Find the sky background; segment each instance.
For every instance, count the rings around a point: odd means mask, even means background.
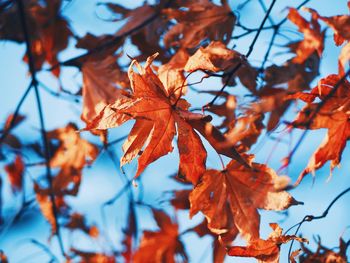
[[[329,176],[329,163],[317,171],[315,181],[309,176],[291,193],[296,199],[305,203],[303,206],[290,207],[288,217],[277,213],[261,211],[261,236],[266,237],[271,232],[268,223],[278,221],[285,230],[298,222],[307,214],[320,215],[335,196],[350,185],[350,176],[349,148],[345,148],[340,168],[334,169],[332,180],[326,180]],[[10,262],[47,262],[48,256],[27,241],[35,239],[46,244],[50,228],[35,206],[13,225],[12,221],[21,204],[21,196],[13,196],[7,182],[3,187],[4,214],[6,223],[0,230],[0,247],[8,255]],[[85,214],[91,223],[103,225],[100,211],[101,204],[113,197],[123,186],[124,180],[117,168],[121,144],[115,146],[115,164],[104,154],[95,161],[91,168],[84,169],[82,183],[78,197],[68,198],[70,204],[79,212]],[[26,46],[2,41],[0,45],[0,121],[4,122],[8,114],[12,113],[30,81],[27,65],[22,61]],[[102,6],[96,6],[98,1],[73,0],[64,4],[63,13],[69,20],[72,28],[76,35],[82,36],[87,32],[98,34],[115,32],[123,23],[103,21],[111,16]],[[350,238],[349,227],[349,209],[350,195],[346,195],[336,203],[326,218],[304,224],[300,232],[305,237],[309,238],[311,248],[316,244],[311,237],[318,235],[328,247],[338,246],[339,237],[343,235],[345,239]],[[147,169],[138,188],[132,190],[137,194],[142,190],[145,203],[156,204],[168,197],[164,192],[182,187],[168,177],[176,172],[178,164],[177,149],[173,153],[161,158]],[[79,128],[85,127],[80,120],[81,104],[72,102],[72,98],[59,99],[41,89],[46,127],[50,130],[64,126],[70,121],[77,123]],[[295,181],[299,174],[306,165],[311,155],[323,139],[326,130],[311,131],[294,156],[288,175]],[[39,123],[34,94],[33,91],[22,106],[21,114],[27,115],[27,121],[14,131],[25,142],[40,140]],[[265,163],[268,158],[268,165],[276,169],[280,168],[282,158],[288,154],[288,145],[281,144],[274,149],[275,142],[262,135],[261,140],[250,151],[256,155],[256,161]],[[102,228],[111,238],[114,245],[120,249],[120,229],[125,225],[127,213],[127,194],[107,210],[107,228]],[[194,234],[187,234],[183,239],[191,262],[211,262],[210,248],[210,237],[199,238]],[[320,77],[337,72],[337,59],[340,49],[334,46],[332,31],[328,30],[320,72]],[[322,15],[332,15],[348,13],[346,0],[331,1],[325,0],[311,0],[307,6],[315,9]],[[262,20],[264,14],[257,0],[251,0],[241,14],[241,23],[252,28],[258,27]],[[104,251],[107,240],[93,241],[78,233],[69,234],[65,232],[68,237],[67,245],[72,244],[81,249]],[[78,91],[82,82],[81,75],[76,68],[65,68],[62,72],[62,85],[73,92]],[[263,31],[249,60],[254,65],[259,66],[267,48],[272,33]],[[286,6],[297,6],[302,1],[285,1],[279,0],[273,10],[272,17],[276,23],[285,17],[287,13]],[[148,208],[138,208],[140,229],[156,229]],[[178,215],[181,231],[201,221],[202,217],[199,213],[189,222],[187,212],[179,211]],[[30,178],[34,178],[43,173],[43,169],[31,168],[26,170],[27,198],[32,198]],[[186,97],[193,107],[199,107],[210,101],[210,97],[197,96],[191,90]],[[53,91],[57,91],[59,85],[49,72],[41,72],[38,77]],[[71,39],[69,48],[58,56],[61,61],[77,55],[84,51],[74,49],[75,40]],[[254,34],[235,42],[238,51],[245,54]],[[133,122],[111,131],[111,139],[119,138],[127,134]],[[210,168],[220,168],[220,162],[214,151],[208,147],[209,154],[207,165]],[[221,85],[215,80],[205,80],[198,88],[220,89]],[[289,54],[277,55],[272,53],[269,63],[281,63],[289,58]],[[136,169],[136,161],[125,167],[127,176],[131,179]],[[294,32],[286,32],[292,37],[296,36],[296,28],[289,22],[283,27]],[[125,45],[124,54],[136,55],[137,50],[129,45]],[[227,257],[227,262],[256,262],[254,260],[231,258]],[[283,119],[292,120],[295,113],[294,105]],[[281,262],[286,262],[286,254],[289,246],[282,246]],[[97,144],[99,139],[84,132],[82,136]],[[128,7],[139,6],[143,1],[128,1]],[[53,252],[57,253],[57,238],[52,238]],[[234,11],[241,1],[229,1]],[[25,156],[26,161],[35,162],[35,156]],[[285,39],[278,38],[277,43],[282,45],[287,43]],[[0,175],[4,178],[3,161],[0,165]],[[295,143],[300,133],[296,131],[292,135]],[[243,93],[238,89],[231,92],[238,95]],[[162,202],[162,206],[171,213],[166,204]],[[193,75],[191,80],[198,80],[198,75]],[[284,132],[277,130],[276,137]],[[275,48],[276,53],[284,49]],[[114,1],[123,4],[127,1]],[[267,7],[271,1],[265,1]],[[125,58],[126,65],[130,62]],[[12,156],[6,156],[11,160]]]

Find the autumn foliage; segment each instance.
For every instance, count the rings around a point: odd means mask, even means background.
[[[308,7],[308,0],[297,6],[294,2],[280,11],[283,16],[279,22],[271,15],[277,1],[241,1],[238,6],[228,1],[190,0],[160,0],[130,8],[127,3],[98,2],[95,9],[107,12],[112,18],[104,23],[116,24],[114,33],[95,35],[89,32],[84,35],[76,34],[73,23],[63,13],[70,1],[56,0],[0,0],[0,40],[14,42],[26,47],[23,60],[28,66],[29,85],[18,104],[13,106],[13,112],[4,117],[1,132],[1,185],[10,185],[13,198],[23,197],[23,202],[13,221],[19,220],[25,210],[38,208],[51,227],[47,242],[44,246],[33,238],[32,243],[42,248],[56,262],[191,262],[191,253],[185,241],[188,233],[199,239],[206,237],[211,240],[212,257],[204,262],[221,262],[230,257],[250,257],[262,262],[346,262],[348,242],[341,238],[339,249],[329,249],[319,241],[316,251],[307,246],[309,237],[298,236],[299,227],[304,223],[325,217],[333,204],[320,216],[307,216],[297,225],[285,232],[275,221],[270,223],[273,232],[267,237],[261,235],[261,211],[287,211],[291,206],[302,205],[304,200],[296,200],[289,191],[299,186],[307,175],[315,173],[326,164],[330,162],[330,173],[341,164],[343,152],[350,137],[350,85],[349,81],[350,37],[350,2],[343,7],[344,14],[328,16]],[[117,237],[111,236],[106,220],[95,222],[75,206],[87,170],[94,172],[95,163],[108,157],[116,166],[113,175],[124,181],[124,185],[115,185],[116,195],[101,205],[103,217],[105,208],[111,205],[126,217]],[[275,134],[277,129],[287,137],[297,130],[301,136],[291,144],[288,154],[281,157],[280,168],[273,169],[269,163],[256,160],[257,143]],[[79,107],[80,122],[72,123],[74,118],[65,120],[65,126],[48,129],[44,118],[57,118],[46,113],[39,94],[48,92],[58,100],[64,99]],[[296,170],[292,158],[308,132],[327,128],[325,137],[301,171]],[[146,169],[153,177],[170,176],[173,188],[164,181],[164,198],[163,202],[146,203],[139,192],[147,184]],[[29,93],[34,93],[40,124],[37,138],[24,138],[19,127],[31,121],[32,116],[22,115],[21,108]],[[339,54],[333,58],[338,64],[338,71],[320,75],[327,34],[335,37],[331,45],[338,46]],[[243,24],[246,5],[260,5],[265,10],[255,29]],[[84,237],[106,247],[85,249],[77,242],[69,242],[69,235],[81,231]],[[77,90],[66,85],[63,72],[73,66],[81,77],[81,84]],[[143,219],[140,210],[147,209],[157,226],[150,230],[138,227]],[[282,62],[273,62],[277,38],[284,38],[284,44],[278,47],[284,55]],[[285,258],[280,258],[281,247],[290,242],[298,243]],[[47,86],[40,76],[49,73],[57,84],[57,90]],[[61,51],[72,50],[85,51],[64,61],[61,57]],[[289,23],[290,30],[301,33],[296,38],[285,37],[282,29]],[[168,155],[173,156],[172,167],[161,168],[159,161]],[[270,42],[263,44],[259,39],[263,32],[271,32]],[[300,175],[294,182],[287,174],[290,170]],[[0,224],[7,225],[6,211],[2,211]],[[254,58],[256,48],[264,50],[262,58]],[[0,262],[7,262],[6,251],[0,251]],[[250,37],[247,46],[238,46],[246,37]],[[191,218],[202,216],[198,224],[192,224]],[[118,206],[118,200],[124,196],[124,206]],[[121,131],[125,126],[129,130],[126,137]],[[184,212],[189,224],[182,225]],[[117,246],[109,239],[120,240]],[[125,51],[131,46],[132,52]]]

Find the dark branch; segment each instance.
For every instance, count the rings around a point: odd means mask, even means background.
[[[10,124],[6,130],[4,130],[1,136],[0,141],[0,145],[3,143],[16,123],[16,121],[18,117],[20,109],[28,95],[33,85],[32,86],[32,82],[31,82],[20,99],[20,100],[17,105],[15,110],[11,121]]]
[[[273,0],[270,5],[268,10],[265,15],[259,27],[253,40],[248,49],[248,51],[245,56],[247,58],[250,56],[253,50],[259,36],[263,28],[265,23],[269,16],[271,12],[273,7],[275,4],[277,0]],[[210,103],[206,104],[203,108],[210,108],[221,95],[236,72],[241,68],[242,64],[242,62],[240,62],[227,74],[228,76],[226,81],[218,93],[212,100]]]
[[[64,249],[62,238],[61,239],[59,226],[57,218],[58,216],[58,210],[55,202],[55,198],[52,187],[52,177],[50,163],[50,155],[48,141],[46,132],[44,119],[42,106],[38,86],[38,82],[36,78],[35,60],[31,51],[30,33],[27,27],[25,9],[22,0],[17,0],[20,21],[24,36],[27,49],[26,52],[28,58],[29,64],[29,68],[31,73],[32,81],[32,85],[34,88],[38,111],[43,144],[45,153],[46,169],[46,178],[49,184],[49,193],[50,199],[52,206],[52,212],[54,216],[55,221],[56,235],[57,235],[61,251],[64,257],[66,255]]]
[[[297,226],[297,228],[294,234],[295,235],[297,235],[303,223],[321,219],[326,217],[333,206],[339,199],[347,193],[350,192],[350,187],[349,187],[343,191],[336,196],[331,202],[321,215],[317,216],[311,215],[306,215],[300,222],[288,229],[285,233],[286,234],[293,228]],[[290,262],[290,256],[294,242],[294,240],[292,240],[289,248],[288,255],[288,262]]]

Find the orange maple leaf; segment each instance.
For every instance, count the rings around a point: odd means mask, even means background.
[[[187,64],[186,62],[185,70],[189,72],[200,70],[215,72],[222,71],[228,73],[240,64],[243,65],[237,70],[236,74],[240,80],[241,83],[250,90],[253,94],[256,93],[256,79],[258,74],[257,70],[252,67],[246,60],[244,56],[238,52],[227,48],[222,42],[212,41],[206,48],[201,47],[189,58]],[[228,80],[224,78],[222,79],[230,86],[234,86],[235,82],[233,78]]]
[[[310,56],[316,51],[321,58],[324,47],[324,43],[325,31],[321,32],[320,26],[317,20],[317,16],[313,15],[310,22],[305,19],[299,14],[297,9],[293,8],[289,9],[288,19],[295,24],[298,28],[300,32],[304,34],[304,39],[300,41],[289,44],[292,49],[296,54],[296,58],[293,58],[293,62],[298,63],[302,63]]]
[[[253,156],[246,156],[250,161],[251,169],[244,166],[233,160],[222,171],[214,170],[207,170],[202,177],[200,182],[194,189],[190,195],[190,204],[191,202],[190,218],[200,211],[205,215],[208,221],[208,226],[210,230],[217,234],[222,234],[230,231],[230,218],[233,218],[234,224],[242,235],[248,240],[258,239],[259,235],[260,216],[257,209],[274,210],[283,210],[292,205],[301,204],[284,191],[280,191],[277,188],[279,178],[276,173],[265,165],[252,162]]]
[[[164,42],[166,47],[178,46],[184,48],[196,48],[202,41],[207,39],[215,41],[221,41],[227,44],[230,40],[236,18],[226,0],[221,1],[222,5],[220,6],[215,4],[207,0],[199,2],[197,1],[182,1],[180,5],[175,9],[167,9],[162,12],[167,15],[168,19],[175,19],[178,23],[173,26],[164,36]],[[180,6],[185,8],[185,10],[179,9]]]
[[[335,86],[340,81],[341,77],[333,74],[321,79],[316,87],[309,93],[304,93],[296,94],[296,96],[308,103],[299,113],[292,124],[297,127],[303,129],[316,129],[327,128],[328,130],[326,137],[318,149],[313,154],[307,166],[299,177],[297,183],[299,183],[305,175],[318,169],[324,165],[327,161],[331,161],[331,172],[340,162],[342,153],[350,136],[350,123],[349,118],[350,100],[349,96],[350,84],[346,79],[339,86],[335,93],[332,97],[327,97]],[[321,99],[321,102],[319,103],[311,103],[317,98]],[[321,109],[319,104],[322,103]]]
[[[334,41],[337,46],[341,45],[344,41],[349,40],[350,40],[350,16],[348,15],[338,15],[329,17],[325,17],[318,14],[314,9],[308,8],[304,8],[304,10],[309,11],[314,17],[323,21],[330,27],[333,29],[334,33]]]
[[[154,217],[160,230],[156,232],[150,231],[144,231],[141,239],[141,243],[138,251],[136,251],[133,258],[133,262],[138,263],[146,263],[150,262],[159,263],[166,262],[173,263],[178,262],[175,260],[175,256],[181,256],[184,262],[188,261],[187,260],[187,256],[182,243],[179,239],[178,225],[174,222],[162,211],[152,209]]]
[[[51,65],[57,65],[58,61],[57,57],[60,51],[64,50],[68,45],[69,39],[73,34],[66,19],[60,14],[62,4],[61,0],[44,1],[35,0],[31,1],[23,1],[24,6],[24,10],[26,14],[26,22],[30,36],[31,44],[31,51],[35,65],[36,70],[40,70],[45,62],[47,62]],[[18,5],[15,3],[9,3],[7,7],[2,10],[0,39],[12,40],[21,43],[25,41],[24,35],[20,24],[18,20]],[[60,73],[60,67],[55,67],[52,72],[57,78]],[[28,57],[25,55],[23,60],[28,61]]]
[[[229,247],[227,250],[228,255],[232,256],[243,257],[253,257],[257,259],[261,263],[278,263],[279,261],[280,249],[280,245],[288,242],[292,240],[296,240],[300,242],[308,242],[307,240],[293,235],[283,235],[282,232],[283,230],[275,223],[271,223],[270,226],[274,230],[270,235],[267,240],[259,239],[254,240],[248,243],[247,247],[237,246]]]
[[[53,207],[50,196],[49,197],[48,191],[50,190],[41,188],[38,184],[34,184],[34,189],[36,193],[36,199],[39,205],[42,214],[45,218],[50,224],[51,226],[51,237],[55,234],[57,230],[56,225],[56,220],[55,216],[53,212]],[[63,197],[64,196],[56,196],[55,199],[55,204],[57,209],[58,209],[57,213],[64,210],[68,207]]]
[[[299,262],[302,263],[313,263],[317,262],[334,263],[344,263],[348,262],[347,257],[347,250],[349,246],[349,242],[346,242],[343,238],[339,238],[339,247],[331,249],[326,247],[325,246],[321,244],[321,239],[318,240],[318,244],[317,248],[314,253],[302,243],[301,245],[302,249],[302,253],[299,258]]]
[[[51,167],[60,168],[59,173],[54,178],[52,187],[56,195],[69,194],[76,195],[78,191],[81,180],[82,169],[84,168],[86,164],[91,164],[97,156],[99,151],[97,146],[81,138],[79,133],[77,132],[77,128],[74,124],[70,123],[65,127],[48,132],[48,137],[51,139],[58,139],[61,144],[50,161]],[[73,184],[73,188],[69,187],[72,182]]]
[[[75,230],[79,229],[87,234],[93,238],[97,238],[99,236],[99,232],[98,228],[94,225],[91,226],[87,225],[85,217],[81,214],[77,213],[74,213],[69,216],[69,220],[64,226],[69,229],[71,230]]]
[[[130,119],[137,119],[131,131],[128,138],[123,146],[124,154],[121,160],[121,165],[128,163],[139,154],[138,165],[138,169],[135,176],[139,176],[149,164],[161,157],[172,151],[172,141],[176,133],[176,126],[177,124],[178,144],[180,158],[179,175],[194,183],[195,184],[200,176],[205,170],[206,152],[199,137],[188,122],[187,124],[187,119],[202,119],[207,117],[201,114],[195,114],[187,111],[189,105],[185,100],[174,97],[165,87],[151,68],[151,64],[157,54],[147,59],[144,69],[134,60],[131,64],[128,73],[131,82],[132,94],[130,98],[125,100],[119,100],[114,103],[107,106],[97,119],[93,121],[94,125],[88,128],[105,129],[118,126]],[[133,69],[133,65],[136,65],[140,73],[136,73]],[[146,147],[142,150],[146,143]]]
[[[78,262],[85,263],[91,262],[102,263],[115,263],[117,262],[114,255],[110,255],[102,253],[86,251],[83,251],[75,248],[71,248],[70,251],[72,253],[76,256],[80,257],[80,261]],[[71,263],[76,262],[76,260],[72,261],[69,257],[66,261],[66,263]]]
[[[320,58],[318,54],[315,52],[307,58],[303,63],[296,63],[293,58],[288,60],[282,65],[273,65],[266,68],[264,72],[264,79],[267,83],[258,91],[259,101],[252,104],[252,110],[257,113],[271,112],[267,125],[267,130],[272,131],[280,123],[280,119],[290,106],[291,102],[290,100],[285,100],[288,95],[299,91],[308,90],[313,79],[319,74]],[[287,86],[287,89],[282,87]]]
[[[13,192],[16,192],[21,190],[22,188],[23,180],[23,176],[25,168],[24,163],[21,156],[20,155],[16,155],[16,157],[13,163],[7,164],[4,168],[5,171],[7,172],[8,176],[11,186]]]
[[[102,60],[90,59],[84,63],[81,69],[83,78],[82,96],[83,100],[83,108],[81,118],[89,127],[91,121],[98,116],[107,105],[117,100],[121,100],[128,94],[122,89],[128,87],[129,81],[126,73],[119,69],[115,61],[115,56],[108,56]],[[106,131],[91,130],[92,133],[101,137],[101,141],[105,143],[107,142],[107,136]]]

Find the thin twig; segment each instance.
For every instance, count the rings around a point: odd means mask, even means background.
[[[265,13],[267,12],[267,8],[263,0],[260,0],[258,1],[260,5]],[[268,19],[271,25],[274,26],[275,24],[275,23],[271,17],[269,15]]]
[[[31,81],[29,85],[22,96],[19,101],[14,112],[12,119],[7,129],[3,131],[3,132],[0,139],[0,145],[3,143],[9,134],[11,130],[15,124],[19,114],[20,109],[28,95],[33,85],[32,86],[32,82]]]
[[[55,225],[56,230],[55,233],[58,239],[61,252],[64,257],[66,257],[65,253],[62,239],[60,234],[60,230],[57,217],[58,217],[58,210],[55,202],[55,198],[52,187],[52,179],[50,163],[50,155],[48,141],[46,132],[44,119],[42,106],[38,86],[38,82],[36,78],[36,72],[34,58],[31,51],[31,46],[30,35],[29,31],[27,27],[26,18],[24,7],[22,0],[17,0],[18,9],[20,18],[21,25],[24,36],[27,49],[26,52],[28,59],[32,80],[32,86],[34,87],[35,95],[40,122],[40,126],[41,130],[43,144],[45,153],[46,169],[46,176],[49,186],[49,195],[52,206],[52,212],[54,217]]]
[[[311,215],[306,215],[301,221],[290,228],[283,234],[285,234],[288,232],[293,228],[297,226],[297,228],[294,234],[295,235],[297,235],[303,223],[321,219],[326,217],[333,206],[342,196],[349,192],[350,192],[350,187],[349,187],[343,191],[336,196],[331,202],[321,215],[317,216]],[[290,262],[290,256],[294,242],[294,240],[292,240],[289,248],[288,255],[288,262]]]
[[[76,103],[80,103],[80,102],[76,95],[69,93],[65,92],[65,93],[56,92],[52,90],[42,82],[38,80],[39,86],[41,86],[43,90],[47,92],[49,94],[57,98],[62,99],[67,101]],[[63,94],[67,94],[71,96],[73,97],[71,98],[63,96]]]
[[[268,10],[265,15],[263,20],[260,25],[258,30],[252,42],[249,47],[247,52],[245,56],[247,58],[250,56],[253,50],[259,36],[263,28],[265,23],[269,16],[271,12],[273,7],[275,4],[277,0],[273,0],[270,5]],[[221,95],[221,94],[228,85],[230,81],[236,72],[241,68],[243,62],[239,62],[230,72],[228,72],[227,80],[226,81],[218,93],[212,100],[212,101],[204,106],[204,108],[210,108]]]
[[[128,136],[129,135],[125,135],[121,137],[110,142],[109,141],[105,147],[106,148],[118,143],[125,140]]]
[[[278,34],[279,26],[275,26],[277,27],[274,27],[274,29],[269,45],[267,50],[264,56],[264,58],[260,68],[259,71],[261,74],[264,70],[264,68],[269,56],[275,41],[276,37]]]

